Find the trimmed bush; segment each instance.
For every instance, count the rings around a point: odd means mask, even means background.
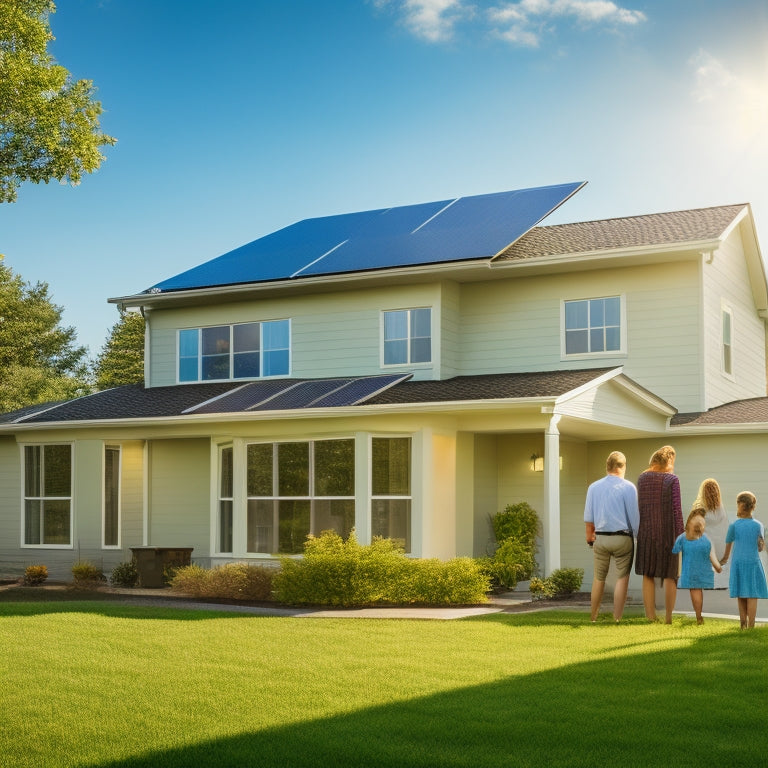
[[[308,536],[303,559],[283,558],[280,571],[274,578],[275,595],[280,602],[295,605],[329,605],[347,607],[380,604],[398,605],[413,604],[453,605],[485,602],[490,580],[475,561],[470,558],[458,558],[448,561],[411,559],[405,555],[401,546],[389,539],[375,538],[370,545],[360,545],[353,531],[345,542],[336,532],[326,531],[318,537]]]
[[[88,561],[78,561],[72,567],[73,582],[75,587],[91,587],[107,581],[102,569]]]
[[[46,581],[49,576],[47,566],[41,564],[26,566],[23,582],[25,586],[34,586],[39,585]]]
[[[259,601],[266,601],[272,599],[272,585],[275,569],[262,566],[243,563],[228,563],[208,570],[194,564],[177,568],[170,582],[171,589],[197,597]]]
[[[124,587],[135,587],[138,582],[138,573],[135,560],[120,562],[112,571],[110,577],[110,582],[113,586]]]
[[[491,520],[498,546],[492,558],[480,558],[480,566],[490,578],[493,590],[497,591],[514,589],[519,581],[524,581],[531,578],[537,569],[535,557],[536,547],[536,538],[540,530],[540,523],[536,511],[524,501],[514,505],[507,505],[503,511],[496,514]]]
[[[498,513],[493,517],[492,522],[494,533],[499,544],[508,539],[512,538],[522,542],[531,548],[535,553],[536,539],[540,531],[540,522],[536,511],[525,502],[521,502],[513,505],[507,505],[503,511]]]
[[[530,591],[533,599],[549,599],[568,596],[579,590],[583,581],[584,570],[580,568],[564,568],[555,570],[547,579],[533,578],[530,583]]]

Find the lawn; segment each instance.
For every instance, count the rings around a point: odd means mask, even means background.
[[[30,767],[249,766],[490,766],[543,768],[547,766],[751,766],[763,762],[768,742],[765,725],[768,708],[768,628],[741,632],[736,622],[711,620],[699,628],[691,618],[676,617],[672,626],[649,625],[636,616],[617,626],[608,620],[592,626],[584,612],[501,614],[454,621],[288,618],[89,602],[0,603],[0,752],[3,768]]]

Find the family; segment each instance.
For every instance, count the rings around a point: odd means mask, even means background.
[[[633,559],[636,573],[643,576],[642,593],[646,619],[656,621],[655,578],[663,581],[666,623],[671,623],[678,587],[689,589],[698,624],[702,624],[703,590],[728,587],[731,597],[737,597],[741,629],[754,627],[758,598],[768,598],[768,584],[759,554],[765,546],[763,524],[752,517],[756,504],[756,496],[747,490],[736,497],[736,520],[729,522],[722,504],[720,488],[715,479],[703,480],[684,526],[679,481],[674,473],[675,449],[665,445],[652,455],[647,470],[640,475],[636,485],[625,479],[626,457],[619,451],[612,452],[606,460],[606,476],[590,485],[587,492],[584,516],[587,543],[594,549],[594,575],[591,596],[591,621],[596,622],[611,561],[615,562],[617,577],[613,598],[613,615],[617,624],[622,618]]]

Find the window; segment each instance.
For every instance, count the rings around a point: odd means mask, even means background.
[[[179,330],[178,338],[178,381],[185,382],[253,378],[288,375],[290,367],[290,320],[276,320],[270,321]]]
[[[399,365],[406,364],[427,363],[431,361],[431,308],[426,308],[387,311],[383,312],[383,365]]]
[[[103,547],[120,547],[120,448],[115,446],[106,446],[104,457],[104,480]]]
[[[399,540],[403,543],[406,552],[410,552],[411,546],[411,439],[406,437],[398,438],[373,437],[371,448],[372,491],[371,500],[371,535]]]
[[[72,464],[71,445],[67,444],[24,445],[23,458],[24,507],[23,512],[23,546],[71,546],[72,530]]]
[[[233,549],[233,490],[234,486],[233,469],[233,449],[231,445],[220,448],[219,459],[219,490],[218,497],[219,517],[217,550],[222,553],[232,553]]]
[[[308,533],[319,534],[325,530],[333,530],[346,539],[355,524],[354,439],[339,439],[318,441],[252,444],[247,446],[247,553],[301,554]]]
[[[564,351],[566,355],[619,352],[622,350],[622,299],[618,296],[564,302]]]
[[[732,325],[733,321],[731,308],[723,307],[722,312],[722,369],[725,374],[733,375],[732,350]]]

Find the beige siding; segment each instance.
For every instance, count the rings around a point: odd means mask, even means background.
[[[706,409],[737,399],[766,395],[765,376],[765,323],[757,314],[752,293],[741,239],[737,228],[722,247],[709,258],[703,259],[703,314],[705,351],[702,362],[706,379]],[[722,306],[728,306],[732,312],[732,375],[725,374],[722,365]]]
[[[460,285],[453,282],[446,282],[442,287],[439,318],[433,318],[434,324],[439,322],[440,338],[439,350],[432,349],[434,353],[439,354],[439,364],[440,378],[445,379],[453,377],[459,373],[461,321],[460,311],[461,293]]]
[[[0,441],[0,509],[2,513],[0,517],[0,576],[17,576],[23,573],[25,566],[40,562],[34,550],[21,550],[21,480],[19,447],[13,437],[2,437]]]
[[[141,546],[143,542],[143,446],[141,441],[124,442],[121,447],[121,544],[126,555],[125,559],[130,559],[130,547]]]

